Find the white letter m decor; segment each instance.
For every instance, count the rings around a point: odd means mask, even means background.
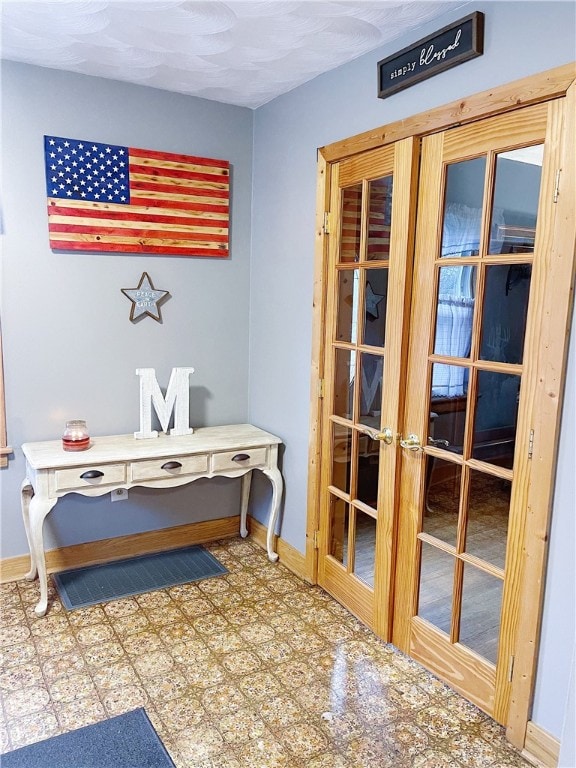
[[[158,432],[151,429],[152,411],[152,404],[158,416],[163,431],[167,433],[171,415],[174,410],[174,424],[169,434],[175,436],[192,434],[193,430],[189,425],[189,376],[194,372],[194,368],[173,368],[171,374],[165,399],[156,380],[155,369],[151,368],[136,369],[136,373],[140,378],[140,431],[134,433],[134,437],[140,439],[158,437]]]

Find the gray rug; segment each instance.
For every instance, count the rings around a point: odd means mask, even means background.
[[[125,714],[11,751],[0,756],[0,767],[5,768],[175,768],[174,764],[142,707]]]
[[[214,557],[201,546],[197,545],[149,555],[145,555],[104,564],[63,571],[52,575],[63,605],[70,610],[138,594],[221,575],[227,573],[227,569]]]

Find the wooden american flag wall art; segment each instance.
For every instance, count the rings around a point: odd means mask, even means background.
[[[211,159],[52,136],[44,136],[50,246],[53,250],[163,254],[188,256],[225,257],[229,256],[229,161]]]

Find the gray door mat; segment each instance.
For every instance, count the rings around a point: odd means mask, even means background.
[[[211,554],[200,545],[187,547],[148,555],[144,555],[103,564],[62,571],[52,575],[61,600],[66,609],[71,610],[117,599],[221,575],[229,571]]]
[[[143,707],[118,716],[25,746],[0,756],[1,768],[113,768],[176,768]]]

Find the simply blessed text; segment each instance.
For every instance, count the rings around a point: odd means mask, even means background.
[[[389,77],[391,80],[405,75],[414,72],[418,63],[421,68],[431,64],[439,62],[445,59],[448,53],[459,47],[462,30],[458,28],[453,42],[443,48],[436,50],[436,46],[432,44],[427,47],[421,49],[420,53],[419,62],[415,60],[397,68],[390,73]]]

